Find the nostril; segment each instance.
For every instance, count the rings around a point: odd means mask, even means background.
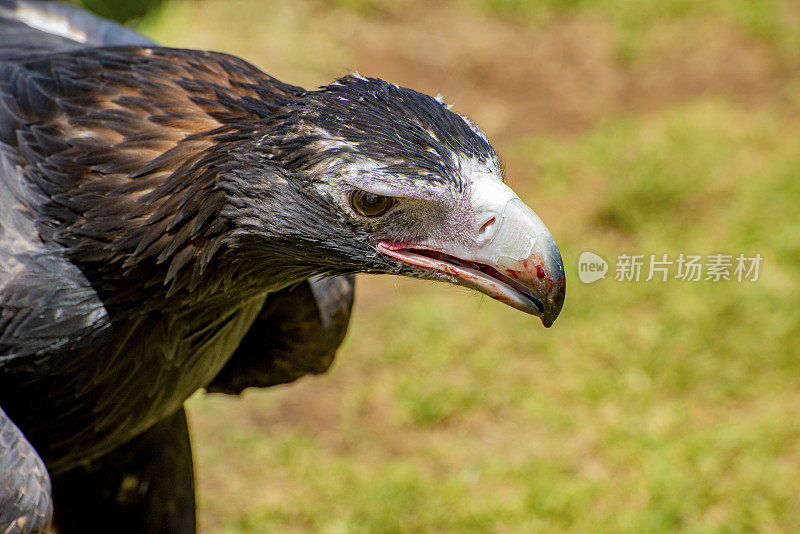
[[[492,217],[483,224],[479,230],[478,235],[479,238],[484,238],[490,236],[496,221],[495,217]]]

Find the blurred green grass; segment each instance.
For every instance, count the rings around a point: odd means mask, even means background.
[[[657,2],[475,0],[445,3],[429,13],[444,27],[507,31],[523,49],[512,53],[506,47],[488,50],[492,65],[452,62],[452,71],[441,71],[430,55],[457,57],[472,36],[434,41],[417,13],[430,5],[418,1],[335,0],[264,5],[243,0],[170,3],[140,26],[152,37],[173,45],[221,49],[247,57],[288,82],[315,85],[365,63],[379,71],[398,72],[406,83],[460,95],[455,109],[485,119],[506,162],[510,182],[552,228],[567,263],[569,284],[563,316],[546,332],[531,318],[484,298],[454,288],[394,278],[361,278],[350,333],[329,375],[232,399],[199,395],[189,405],[198,469],[201,531],[228,532],[795,532],[800,530],[800,84],[796,81],[800,11],[791,1]],[[619,254],[760,254],[765,257],[758,282],[614,282],[614,261]],[[583,78],[568,78],[581,50],[589,57],[604,43],[581,43],[576,28],[612,42],[596,75],[612,72],[619,80],[621,96],[581,116],[593,104],[581,94]],[[540,108],[529,103],[543,96],[524,77],[520,88],[506,94],[525,62],[524,47],[557,55],[550,76],[566,76]],[[589,286],[577,281],[577,258],[584,249],[594,251],[612,263],[607,278]],[[671,90],[627,94],[644,72],[656,72]],[[749,70],[718,70],[730,79],[686,79],[716,66],[716,62],[751,61]],[[664,51],[678,50],[701,67],[686,71]],[[407,28],[419,28],[417,50],[401,40]]]

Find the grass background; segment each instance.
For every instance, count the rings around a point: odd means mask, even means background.
[[[336,0],[260,2],[252,0],[173,1],[146,15],[138,28],[164,44],[226,51],[247,58],[280,79],[312,88],[352,69],[444,97],[485,129],[505,160],[507,180],[547,223],[562,249],[570,285],[562,315],[552,330],[543,330],[538,321],[495,302],[455,288],[385,277],[361,278],[349,335],[330,373],[266,391],[249,391],[240,399],[198,395],[189,403],[197,470],[202,533],[297,532],[800,532],[800,219],[800,5],[790,0],[664,1],[512,0]],[[577,279],[577,257],[588,249],[612,261],[620,254],[761,254],[764,258],[758,282],[616,282],[609,278],[587,286]]]

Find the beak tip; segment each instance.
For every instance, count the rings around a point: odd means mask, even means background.
[[[543,324],[546,328],[550,328],[552,326],[562,310],[565,299],[565,278],[563,277],[558,280],[560,282],[549,297],[543,302],[544,306],[544,312],[541,318]]]

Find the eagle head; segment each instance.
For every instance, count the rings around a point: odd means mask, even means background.
[[[253,203],[250,195],[243,195],[236,214],[240,234],[247,235],[265,259],[290,256],[291,269],[284,269],[284,276],[316,274],[338,275],[354,272],[385,273],[451,282],[473,289],[540,318],[548,328],[560,313],[565,296],[565,273],[559,250],[544,223],[503,181],[499,159],[484,133],[465,117],[453,112],[441,100],[379,79],[350,75],[318,90],[302,92],[255,135],[257,147],[247,150],[248,168],[263,169],[259,195],[270,199]]]

